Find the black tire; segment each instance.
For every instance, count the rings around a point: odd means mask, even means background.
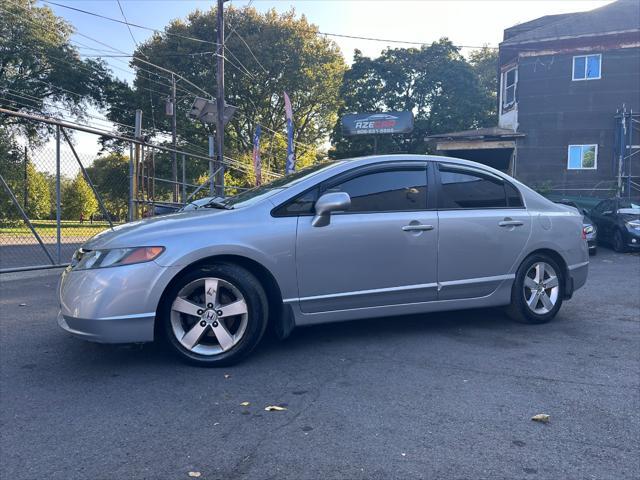
[[[596,256],[597,254],[597,247],[589,250],[589,254],[592,256]]]
[[[613,242],[613,250],[619,253],[624,253],[626,250],[624,242],[623,236],[620,230],[616,230],[614,233]]]
[[[521,323],[532,324],[542,324],[551,321],[556,315],[562,304],[564,296],[564,277],[565,273],[554,259],[544,254],[533,254],[526,258],[517,270],[511,296],[511,303],[506,309],[507,314],[514,320]],[[547,313],[543,314],[539,314],[531,310],[526,302],[524,294],[524,287],[525,277],[534,264],[540,262],[544,262],[551,266],[555,271],[558,278],[558,293],[556,302],[552,309]]]
[[[253,274],[241,267],[233,264],[223,263],[218,263],[192,269],[181,275],[169,288],[163,297],[162,304],[159,309],[160,330],[164,339],[171,349],[180,359],[194,365],[206,367],[223,367],[232,365],[237,363],[247,356],[258,344],[263,336],[268,322],[268,301],[263,287]],[[247,306],[247,319],[246,328],[240,340],[228,350],[211,356],[193,352],[184,347],[177,338],[172,327],[171,314],[172,305],[182,288],[197,280],[211,277],[218,278],[228,282],[238,289],[244,298]]]

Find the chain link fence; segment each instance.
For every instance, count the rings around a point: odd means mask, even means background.
[[[36,146],[24,146],[0,153],[0,273],[5,272],[67,265],[77,247],[96,234],[131,220],[174,212],[195,199],[208,196],[214,187],[210,179],[218,168],[211,157],[187,151],[175,151],[169,148],[99,132],[50,119],[10,112],[29,122],[47,122],[54,130],[54,136]],[[229,158],[224,168],[247,171],[248,166]],[[232,186],[225,190],[226,195],[237,193],[242,187]],[[172,176],[177,170],[177,178]]]

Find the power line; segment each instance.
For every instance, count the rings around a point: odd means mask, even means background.
[[[125,14],[122,6],[120,0],[116,0],[118,6],[122,16],[125,22],[130,35],[133,42],[137,49],[139,49],[139,45],[137,41],[134,36]],[[151,111],[152,126],[154,133],[157,129],[156,127],[155,114],[155,109],[154,107],[152,94],[153,93],[149,92],[149,103]],[[150,79],[150,75],[147,75],[149,81]],[[144,55],[147,59],[148,59],[148,56]]]
[[[178,78],[184,81],[199,91],[212,98],[214,98],[214,96],[199,87],[181,75],[171,70],[148,61],[134,55],[134,60],[147,64],[160,70],[174,75]],[[126,54],[127,53],[101,41],[80,32],[76,30],[75,34],[80,36],[110,49],[115,52]],[[18,18],[26,18],[17,15],[1,7],[0,9]],[[14,2],[10,3],[21,8],[24,10],[28,10],[28,8]],[[41,26],[34,21],[28,18],[26,19],[38,27]],[[83,13],[87,13],[91,14],[92,12],[83,11]],[[119,23],[123,23],[124,22],[113,19]],[[61,4],[55,4],[58,5],[65,6]],[[47,1],[49,0],[42,0]]]
[[[371,37],[358,36],[354,35],[340,34],[325,32],[316,31],[315,34],[334,37],[354,39],[370,41],[382,42],[387,43],[408,44],[417,45],[427,45],[434,42],[410,41],[401,40],[393,39],[386,39]],[[454,45],[455,47],[462,48],[466,48],[479,49],[486,48],[498,50],[498,47],[484,46],[458,45]]]
[[[163,31],[153,28],[121,20],[103,15],[97,13],[74,7],[73,7],[48,0],[41,0],[42,2],[78,12],[122,24],[132,27],[154,32],[161,35],[163,34],[202,43],[217,45],[217,42],[210,41],[184,35]]]

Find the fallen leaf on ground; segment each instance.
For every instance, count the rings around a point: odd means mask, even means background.
[[[534,421],[545,423],[548,423],[550,420],[550,416],[546,414],[537,414],[532,417],[531,420]]]
[[[25,303],[21,303],[20,302],[19,306],[23,307],[28,305]]]
[[[275,405],[270,405],[272,406],[267,406],[265,409],[265,411],[283,411],[288,410],[284,407],[283,407]]]
[[[229,379],[231,376],[230,374],[225,374],[224,377],[225,379]]]
[[[250,404],[251,403],[246,401],[239,404],[242,406],[249,406]]]
[[[196,471],[192,471],[187,473],[189,477],[197,478],[201,476],[201,473]]]

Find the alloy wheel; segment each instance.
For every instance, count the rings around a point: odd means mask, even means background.
[[[524,279],[523,290],[525,301],[531,311],[539,315],[543,315],[549,313],[554,307],[558,300],[559,292],[559,279],[557,274],[553,267],[547,263],[543,262],[536,262],[529,269]]]
[[[237,287],[224,279],[212,277],[198,279],[189,283],[180,290],[171,306],[171,327],[175,337],[183,347],[194,353],[207,356],[215,356],[230,350],[242,339],[246,331],[248,322],[248,308],[245,298]]]

